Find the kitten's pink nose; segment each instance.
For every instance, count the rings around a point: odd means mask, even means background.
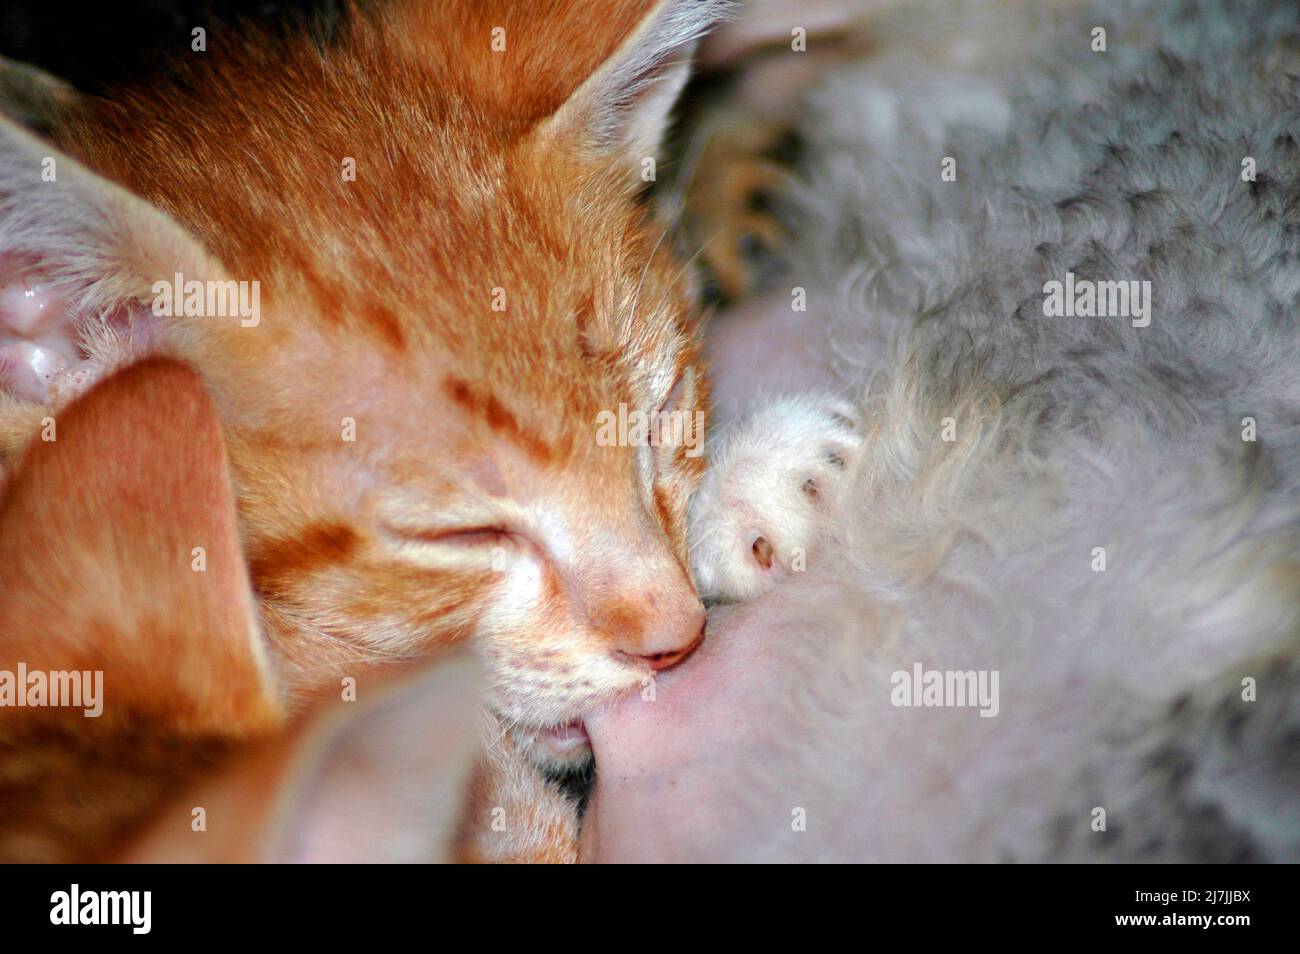
[[[629,643],[618,648],[618,652],[632,661],[649,665],[652,670],[664,669],[675,665],[688,655],[703,639],[706,621],[705,609],[697,601],[695,607],[682,615],[664,621],[657,626],[648,628],[634,645]]]

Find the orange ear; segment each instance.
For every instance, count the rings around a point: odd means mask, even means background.
[[[172,360],[150,359],[124,369],[67,406],[24,451],[0,498],[0,670],[103,670],[103,712],[112,716],[161,721],[178,733],[212,733],[229,737],[267,729],[280,721],[280,710],[256,628],[253,601],[237,532],[235,506],[219,419],[198,375]]]
[[[729,9],[728,0],[536,0],[530,4],[512,0],[395,0],[382,8],[387,34],[412,58],[438,65],[438,81],[473,100],[475,108],[495,117],[494,132],[524,131],[541,125],[538,135],[542,142],[573,144],[599,156],[640,158],[655,152],[670,109],[685,80],[694,43]]]
[[[726,0],[656,0],[636,6],[640,16],[629,29],[618,23],[617,43],[540,126],[536,134],[544,145],[565,141],[577,144],[586,153],[636,164],[658,154],[669,123],[669,115],[689,75],[691,59],[698,41],[730,9]],[[612,16],[599,25],[583,4],[569,4],[570,10],[580,11],[585,23],[571,23],[554,40],[557,49],[573,49],[581,35],[582,45],[589,46],[590,30],[599,32],[618,22]]]

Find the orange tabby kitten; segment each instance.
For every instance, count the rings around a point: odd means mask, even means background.
[[[514,733],[509,743],[554,766],[586,754],[578,721],[599,701],[637,688],[699,640],[705,616],[686,569],[685,503],[703,468],[698,420],[706,402],[684,272],[635,201],[686,73],[690,46],[718,14],[719,3],[690,0],[512,3],[399,1],[372,17],[353,13],[339,40],[323,50],[305,40],[253,42],[215,33],[183,66],[181,88],[133,89],[104,101],[80,100],[64,89],[26,97],[59,150],[0,119],[0,366],[9,394],[0,400],[0,460],[9,460],[72,399],[113,369],[146,353],[172,354],[200,372],[220,415],[268,671],[286,704],[338,688],[341,679],[472,637],[480,648],[491,707]],[[677,444],[597,441],[600,414],[675,412],[696,426]],[[519,826],[468,847],[470,857],[517,857],[531,852]],[[480,782],[486,814],[502,791],[500,770]]]

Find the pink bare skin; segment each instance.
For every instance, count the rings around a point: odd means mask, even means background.
[[[810,331],[825,324],[815,310],[797,312],[792,309],[789,290],[777,290],[742,303],[717,317],[709,329],[705,352],[710,367],[715,423],[725,423],[744,410],[759,394],[817,390],[829,386],[830,378]]]
[[[65,403],[84,391],[107,373],[108,369],[89,360],[71,320],[70,304],[41,283],[32,262],[6,255],[0,257],[0,388],[19,400],[35,404]],[[147,343],[156,319],[142,309],[138,314],[128,314],[124,311],[105,316],[105,328],[120,339],[141,346]]]
[[[63,304],[46,290],[25,276],[18,263],[6,258],[0,260],[0,375],[17,397],[30,402],[45,403],[56,380],[64,379],[77,361],[77,345],[64,318]]]
[[[749,605],[716,607],[710,614],[707,640],[684,663],[657,674],[652,700],[644,693],[588,717],[586,725],[598,763],[597,791],[583,822],[580,861],[698,861],[745,857],[752,848],[768,853],[768,835],[799,837],[790,827],[790,793],[782,784],[765,785],[763,777],[798,733],[780,721],[763,718],[774,692],[780,698],[797,688],[802,643],[793,648],[782,632],[780,591]],[[711,364],[716,416],[724,423],[764,393],[810,390],[828,386],[830,376],[811,342],[808,329],[819,326],[808,314],[791,310],[789,294],[779,290],[720,315],[711,328],[706,350]],[[792,852],[811,843],[806,839],[789,845]],[[736,811],[741,798],[749,801],[749,811]]]
[[[657,677],[654,702],[637,696],[588,718],[587,726],[598,761],[598,788],[584,819],[580,855],[581,861],[600,862],[717,860],[751,841],[747,828],[753,818],[734,812],[734,799],[746,794],[732,789],[738,767],[756,775],[774,753],[772,734],[781,731],[753,714],[762,711],[762,696],[779,678],[778,640],[768,639],[758,626],[747,625],[746,607],[716,612],[710,622],[710,636],[689,660]]]

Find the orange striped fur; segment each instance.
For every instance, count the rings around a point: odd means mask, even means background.
[[[551,0],[537,3],[398,0],[372,16],[353,13],[334,42],[259,39],[212,31],[208,53],[188,55],[177,86],[128,89],[105,100],[60,99],[55,150],[7,122],[0,129],[0,259],[29,262],[82,326],[88,379],[145,353],[169,354],[198,371],[220,418],[258,624],[279,698],[289,709],[337,688],[341,679],[470,640],[484,661],[490,704],[527,750],[536,732],[577,719],[604,699],[633,690],[700,636],[704,616],[687,571],[683,512],[704,460],[682,447],[601,446],[597,415],[620,410],[701,412],[707,407],[687,278],[657,223],[637,201],[645,161],[655,153],[692,44],[719,6],[690,0]],[[150,288],[181,271],[187,280],[259,282],[262,309],[255,327],[222,317],[156,318],[149,313]],[[48,407],[0,400],[0,448],[11,468],[42,414],[63,415],[67,391],[52,390]],[[59,182],[38,184],[33,175],[46,155],[59,159]],[[73,530],[52,544],[83,545]]]

